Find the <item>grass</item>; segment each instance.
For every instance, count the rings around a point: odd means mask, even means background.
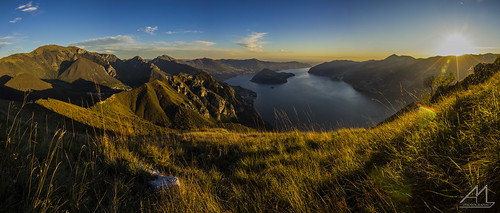
[[[431,106],[438,112],[434,116],[423,110],[410,110],[391,121],[370,129],[346,129],[330,132],[305,132],[294,130],[283,132],[235,132],[222,129],[156,134],[118,134],[111,132],[70,134],[69,130],[47,128],[28,113],[17,113],[28,107],[17,106],[1,112],[5,119],[0,122],[0,130],[5,136],[0,142],[0,196],[2,212],[20,211],[123,212],[370,212],[460,212],[459,201],[476,185],[482,187],[487,184],[489,189],[489,201],[497,202],[490,211],[498,211],[500,182],[498,178],[500,163],[500,72],[492,77],[449,93],[442,93]],[[136,163],[158,169],[165,175],[178,176],[182,185],[179,189],[155,193],[146,188],[146,182],[153,178],[147,171],[137,168]],[[135,124],[135,121],[113,121],[95,114],[109,130],[121,125]]]

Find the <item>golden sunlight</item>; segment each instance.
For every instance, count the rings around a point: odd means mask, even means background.
[[[436,54],[439,55],[444,56],[453,55],[457,56],[465,54],[474,54],[476,49],[467,38],[459,34],[451,34],[444,38],[444,39],[438,47]]]

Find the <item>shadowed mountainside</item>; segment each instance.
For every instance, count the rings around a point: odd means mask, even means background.
[[[14,77],[7,81],[4,85],[13,89],[20,90],[18,91],[37,90],[44,90],[51,89],[52,85],[49,83],[39,79],[32,75],[28,73],[23,73]]]
[[[164,80],[169,75],[155,65],[145,60],[138,56],[131,59],[123,61],[119,59],[115,61],[110,63],[116,70],[118,79],[128,85],[134,87],[136,87],[148,82],[155,80]]]
[[[109,75],[104,67],[88,59],[84,58],[80,58],[73,62],[72,62],[70,66],[61,73],[59,74],[58,79],[70,83],[72,83],[80,79],[91,82],[99,82],[100,85],[109,87],[115,89],[123,89],[127,87],[124,84],[115,78]]]
[[[167,55],[161,55],[163,56],[159,56],[151,61],[151,63],[155,64],[156,66],[165,72],[172,75],[176,75],[180,73],[184,73],[192,75],[195,75],[201,72],[202,70],[198,68],[193,67],[189,65],[185,64],[185,62],[180,60],[177,60]]]
[[[225,80],[232,77],[243,74],[255,73],[260,71],[266,68],[276,71],[288,69],[306,68],[311,66],[305,63],[295,62],[275,62],[263,61],[256,59],[236,60],[238,59],[223,59],[217,60],[206,58],[201,59],[197,59],[185,61],[184,62],[180,61],[180,63],[184,63],[189,65],[203,70],[207,72],[217,78],[221,80]]]
[[[355,89],[359,91],[381,100],[387,99],[391,104],[400,101],[404,104],[414,100],[425,91],[423,80],[431,76],[437,76],[449,73],[453,73],[457,78],[457,66],[460,80],[472,72],[472,68],[478,63],[493,62],[497,56],[493,54],[486,54],[484,55],[442,56],[437,56],[428,58],[418,59],[408,56],[402,56],[392,55],[382,60],[374,60],[359,62],[345,60],[341,60],[323,63],[313,67],[309,71],[309,73],[318,75],[327,76],[335,80],[342,80],[349,84]]]

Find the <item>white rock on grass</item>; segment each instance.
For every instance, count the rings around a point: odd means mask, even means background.
[[[178,178],[174,176],[165,176],[161,174],[158,170],[150,168],[145,167],[144,165],[136,164],[136,168],[142,169],[143,170],[151,174],[152,175],[157,177],[157,179],[148,182],[148,186],[155,190],[169,189],[176,188],[180,187],[180,182]]]

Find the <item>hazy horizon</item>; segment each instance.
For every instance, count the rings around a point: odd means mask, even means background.
[[[389,0],[380,2],[364,1],[349,2],[335,1],[314,1],[310,2],[290,1],[283,2],[279,1],[220,1],[208,3],[196,1],[176,2],[154,1],[122,1],[118,4],[110,2],[88,1],[77,1],[65,2],[37,0],[31,1],[1,1],[0,6],[0,28],[0,58],[13,54],[29,52],[40,46],[51,44],[80,47],[90,51],[113,54],[121,58],[130,58],[138,55],[149,59],[164,54],[180,59],[210,58],[219,59],[245,59],[254,58],[273,61],[298,61],[312,63],[344,59],[360,61],[374,59],[382,59],[393,54],[425,58],[438,55],[500,53],[500,48],[496,40],[500,35],[500,31],[494,20],[500,20],[500,14],[496,12],[500,3],[492,0],[466,0],[462,1],[434,0],[403,2]]]

